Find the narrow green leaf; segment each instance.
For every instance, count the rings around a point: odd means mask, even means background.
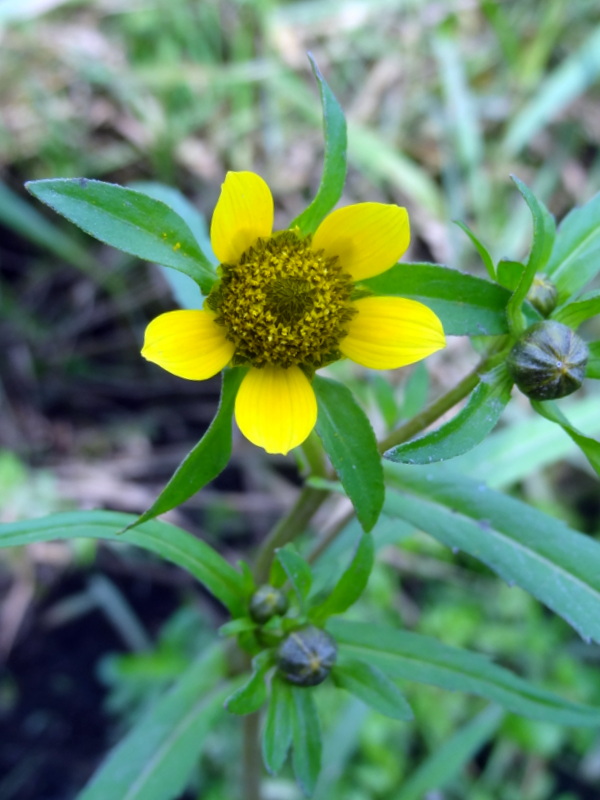
[[[90,782],[78,796],[79,800],[175,800],[184,791],[206,737],[213,729],[217,720],[223,713],[223,700],[229,690],[228,686],[216,687],[226,668],[221,650],[212,647],[204,656],[190,667],[167,693],[147,712],[136,726],[113,750]]]
[[[197,282],[206,295],[209,291],[216,278],[213,266],[201,250],[195,238],[184,220],[163,202],[154,199],[145,194],[113,184],[82,178],[72,179],[53,179],[30,182],[25,186],[33,195],[91,235],[103,242],[147,261],[155,262],[183,272]]]
[[[383,470],[375,436],[368,419],[356,402],[348,388],[330,379],[315,377],[313,383],[318,403],[318,416],[316,430],[345,490],[355,509],[358,518],[365,531],[370,531],[377,521],[384,501]]]
[[[494,283],[437,264],[417,263],[400,263],[385,272],[362,282],[377,295],[396,295],[423,302],[435,312],[441,320],[446,334],[476,336],[508,333],[505,309],[511,295],[508,290]],[[534,319],[540,319],[539,315],[532,311]]]
[[[476,653],[448,646],[433,638],[377,624],[350,621],[337,618],[328,621],[327,628],[340,647],[340,658],[345,657],[362,660],[382,670],[388,677],[435,685],[451,691],[459,691],[482,696],[517,714],[560,724],[595,727],[600,725],[600,709],[565,700],[551,692],[539,688],[501,667],[494,664],[486,657]]]
[[[370,534],[363,533],[353,558],[348,568],[343,574],[328,597],[322,603],[311,610],[310,618],[318,625],[329,616],[343,613],[357,601],[366,587],[374,562],[374,548],[373,539]]]
[[[586,368],[586,378],[600,379],[600,341],[596,341],[588,344],[589,354],[588,362]]]
[[[5,184],[0,182],[0,221],[10,229],[15,231],[30,241],[52,253],[77,268],[87,273],[91,272],[90,254],[75,240],[51,223],[29,203],[13,192]]]
[[[596,291],[590,293],[576,302],[569,302],[559,307],[550,315],[552,319],[562,323],[575,330],[585,321],[600,314],[600,292]]]
[[[297,596],[301,606],[303,608],[312,584],[312,574],[311,569],[307,562],[299,555],[291,544],[276,550],[276,558],[281,565]]]
[[[257,623],[248,617],[239,617],[239,618],[231,620],[219,627],[218,631],[218,635],[223,638],[230,637],[256,629]]]
[[[497,273],[499,284],[508,289],[512,292],[516,289],[521,279],[525,267],[522,263],[506,259],[501,259],[498,264]]]
[[[531,404],[537,413],[549,420],[559,425],[578,446],[589,462],[597,474],[600,476],[600,442],[583,434],[574,427],[554,403],[550,401],[542,402],[532,400]]]
[[[434,750],[403,783],[400,792],[390,800],[420,800],[433,790],[441,790],[460,773],[477,753],[496,733],[504,716],[502,710],[497,706],[489,706],[466,725],[453,734]]]
[[[228,464],[232,447],[232,419],[236,394],[245,372],[244,368],[234,368],[223,371],[221,397],[217,413],[203,437],[185,458],[151,507],[138,518],[130,527],[139,525],[182,504],[219,475]]]
[[[488,250],[469,227],[463,222],[459,220],[452,220],[468,237],[478,252],[491,280],[495,280],[496,276],[493,260]],[[502,281],[498,281],[503,285],[504,285]]]
[[[401,407],[401,417],[407,419],[418,413],[424,406],[428,395],[430,383],[429,373],[423,361],[414,365],[412,372],[408,380],[404,385],[404,395]]]
[[[295,776],[305,795],[310,796],[314,791],[321,767],[321,737],[319,720],[312,689],[292,687],[291,691],[293,703],[292,731],[293,745],[292,761]]]
[[[156,521],[147,522],[135,529],[122,531],[136,519],[134,515],[107,511],[77,511],[56,514],[42,518],[0,525],[0,548],[20,546],[40,541],[81,538],[101,539],[138,546],[155,553],[163,558],[184,568],[205,585],[207,589],[225,605],[234,617],[244,614],[244,600],[241,575],[207,544],[181,529],[167,523]]]
[[[490,489],[483,483],[446,472],[397,465],[387,473],[391,482],[402,490],[401,494],[389,490],[385,508],[386,514],[408,521],[455,550],[462,550],[485,563],[511,585],[516,583],[561,616],[587,640],[600,641],[600,543],[569,528],[566,524],[535,509],[520,501]]]
[[[292,742],[294,709],[291,685],[275,675],[271,683],[271,695],[262,740],[262,749],[263,759],[266,769],[272,774],[278,774],[285,761]]]
[[[550,256],[556,235],[556,226],[554,218],[545,206],[522,181],[515,176],[511,176],[514,182],[530,210],[533,220],[533,238],[532,245],[528,260],[519,282],[506,308],[507,317],[511,331],[517,334],[521,333],[525,327],[522,314],[522,307],[537,272],[542,272]]]
[[[324,218],[333,208],[341,197],[345,181],[347,165],[346,159],[347,141],[346,121],[342,109],[320,71],[313,56],[309,54],[312,70],[319,85],[322,107],[325,143],[324,165],[322,179],[316,196],[310,205],[291,223],[290,228],[298,227],[303,234],[313,233]]]
[[[246,715],[258,711],[267,700],[267,688],[265,682],[265,675],[272,665],[272,659],[270,651],[263,651],[251,661],[253,670],[247,682],[225,700],[225,708],[230,712],[239,715]]]
[[[595,277],[600,270],[600,192],[581,207],[576,207],[564,218],[559,226],[555,243],[546,271],[557,287],[559,294],[559,302],[563,303],[583,289],[585,285]]]
[[[340,664],[335,666],[331,674],[336,685],[350,692],[362,701],[382,714],[389,717],[402,720],[409,720],[413,718],[413,713],[403,694],[393,682],[378,668],[370,664],[360,661],[347,660]]]
[[[494,428],[511,396],[512,381],[508,375],[505,365],[500,365],[490,372],[481,376],[481,381],[472,393],[466,406],[448,422],[437,429],[413,441],[397,446],[384,453],[384,457],[390,461],[411,464],[424,464],[447,460],[466,453],[481,442]]]

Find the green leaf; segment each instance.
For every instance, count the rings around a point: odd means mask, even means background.
[[[384,457],[390,461],[411,464],[424,464],[447,460],[466,453],[481,442],[494,428],[511,396],[512,381],[508,376],[505,365],[501,365],[481,377],[481,381],[472,393],[466,406],[447,423],[435,430],[413,441],[397,446],[384,453]]]
[[[217,413],[203,437],[185,458],[151,507],[138,518],[130,527],[139,525],[182,504],[219,475],[228,464],[232,447],[232,419],[236,394],[245,372],[244,368],[234,368],[223,371],[221,397]]]
[[[8,188],[4,183],[0,183],[0,220],[6,227],[17,232],[28,240],[52,253],[73,266],[89,274],[92,272],[93,265],[86,249],[70,236],[52,224],[29,203]]]
[[[600,544],[589,537],[572,530],[565,524],[515,499],[490,489],[483,483],[447,472],[398,466],[388,472],[389,480],[401,490],[401,494],[389,490],[385,510],[386,514],[408,521],[455,550],[462,550],[485,563],[511,585],[516,583],[560,615],[586,639],[600,641]]]
[[[329,616],[343,613],[357,601],[366,587],[374,562],[374,548],[373,539],[370,534],[363,533],[353,558],[348,568],[343,574],[330,594],[322,603],[311,610],[310,616],[317,626]]]
[[[271,774],[277,774],[283,765],[292,742],[294,709],[291,685],[275,675],[271,683],[271,695],[265,724],[263,732],[262,745],[263,760],[266,768]]]
[[[207,544],[181,529],[169,524],[157,521],[147,522],[133,530],[122,530],[136,519],[134,515],[105,511],[78,511],[62,513],[36,519],[0,525],[0,548],[27,545],[35,542],[59,539],[89,538],[106,540],[142,547],[185,569],[205,585],[207,589],[225,605],[234,617],[244,614],[244,599],[241,575]]]
[[[496,273],[492,257],[487,249],[469,227],[464,222],[457,220],[452,220],[468,237],[478,252],[491,280],[496,279]]]
[[[431,755],[421,762],[413,774],[404,780],[399,794],[394,796],[394,800],[422,800],[430,791],[442,789],[459,774],[477,753],[495,734],[504,716],[502,710],[497,706],[489,706],[466,725],[453,734],[434,749]]]
[[[218,628],[218,635],[223,638],[234,636],[236,636],[241,633],[255,630],[258,624],[249,617],[243,616],[229,621]]]
[[[592,292],[587,295],[576,302],[569,302],[559,307],[550,315],[552,319],[562,323],[573,329],[577,329],[584,321],[595,316],[600,315],[600,292]]]
[[[600,442],[583,434],[571,425],[569,421],[562,413],[555,403],[550,401],[542,402],[532,400],[531,405],[537,413],[549,420],[559,425],[578,446],[589,462],[597,474],[600,476]]]
[[[588,344],[589,354],[588,362],[586,368],[586,378],[600,379],[600,341],[596,341]]]
[[[497,271],[498,283],[513,292],[517,287],[521,279],[525,267],[522,263],[506,259],[499,260]]]
[[[559,302],[563,303],[578,292],[600,272],[600,192],[584,205],[573,209],[563,220],[559,226],[555,244],[545,270],[557,287],[559,294]]]
[[[27,183],[26,187],[33,195],[91,235],[103,242],[147,261],[155,262],[183,272],[199,284],[206,295],[217,277],[213,267],[198,245],[196,239],[183,219],[165,204],[142,193],[113,184],[83,178],[42,180]]]
[[[204,656],[190,667],[175,684],[142,718],[132,731],[117,745],[85,788],[78,796],[78,800],[172,800],[181,796],[197,761],[206,737],[211,733],[219,716],[223,715],[223,700],[229,690],[227,686],[214,688],[226,669],[221,649],[211,648]]]
[[[291,691],[293,704],[292,729],[293,748],[292,761],[295,776],[305,795],[309,796],[313,793],[319,774],[321,766],[321,737],[319,720],[314,700],[314,693],[311,689],[292,687]]]
[[[554,218],[545,206],[522,181],[515,176],[511,176],[514,182],[529,208],[533,219],[533,239],[528,261],[506,309],[507,317],[511,331],[517,334],[521,333],[525,327],[522,314],[522,307],[537,272],[542,272],[550,256],[556,235],[556,224]]]
[[[384,272],[363,282],[375,295],[397,295],[422,302],[432,309],[440,318],[446,335],[466,335],[471,336],[504,334],[508,332],[505,309],[510,297],[510,292],[497,284],[440,265],[423,263],[401,263]],[[541,317],[531,312],[536,320]]]
[[[373,708],[383,715],[402,720],[409,720],[413,718],[413,713],[407,701],[396,685],[378,668],[365,662],[348,660],[334,667],[331,674],[336,686],[345,689],[353,694],[366,704]]]
[[[559,724],[596,727],[600,724],[600,710],[565,700],[524,680],[507,670],[492,663],[488,658],[476,653],[448,646],[433,638],[377,624],[350,621],[336,618],[328,622],[327,629],[336,640],[340,649],[340,656],[361,660],[379,668],[390,678],[435,685],[450,691],[460,691],[482,696],[518,714]]]
[[[301,607],[303,607],[310,591],[312,583],[312,576],[311,569],[307,562],[296,552],[293,545],[289,544],[284,547],[276,550],[276,558],[281,565],[297,596]]]
[[[267,700],[267,690],[265,682],[265,675],[272,665],[272,657],[270,651],[263,651],[252,660],[253,672],[245,684],[237,690],[225,700],[225,707],[230,712],[239,715],[245,715],[258,711]]]
[[[319,85],[322,107],[325,143],[324,166],[321,182],[316,196],[310,205],[290,224],[290,228],[298,227],[303,234],[313,233],[324,218],[333,208],[341,197],[345,181],[347,165],[346,159],[347,141],[346,120],[339,104],[320,71],[313,56],[309,53],[309,57],[314,75]]]
[[[377,521],[384,501],[383,470],[375,436],[368,419],[353,397],[349,389],[336,381],[316,376],[313,382],[318,404],[317,432],[340,480],[355,509],[358,518],[365,531],[370,531]]]
[[[401,416],[406,419],[416,415],[424,406],[428,395],[430,382],[429,373],[424,363],[419,361],[413,368],[411,375],[404,385],[404,392],[403,401],[401,407]]]

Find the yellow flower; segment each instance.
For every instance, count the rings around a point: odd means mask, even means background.
[[[355,289],[354,284],[390,269],[406,251],[410,237],[407,211],[399,206],[376,203],[362,203],[335,210],[322,222],[313,236],[302,236],[297,229],[272,233],[274,213],[272,194],[263,179],[251,172],[228,172],[211,223],[211,244],[220,263],[219,278],[201,310],[179,310],[162,314],[147,326],[142,356],[177,376],[193,380],[207,380],[229,365],[249,365],[236,397],[235,418],[245,437],[270,453],[285,453],[305,440],[317,422],[317,403],[311,380],[315,370],[344,356],[373,369],[394,369],[417,361],[446,346],[441,321],[428,307],[416,301],[395,297],[376,297]]]

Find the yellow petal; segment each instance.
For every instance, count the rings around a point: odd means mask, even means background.
[[[234,264],[238,262],[243,252],[253,245],[258,238],[271,236],[274,216],[273,199],[269,188],[261,177],[251,172],[228,172],[222,186],[221,193],[213,214],[210,236],[213,250],[220,263]]]
[[[339,346],[342,353],[357,363],[373,369],[394,369],[420,360],[445,346],[445,338],[441,322],[437,316],[426,306],[416,301],[394,297],[367,297],[354,302],[354,307],[358,312],[347,325],[348,335],[341,341]]]
[[[251,368],[243,380],[237,395],[235,407],[235,417],[241,431],[252,443],[263,448],[269,453],[279,453],[286,454],[291,449],[301,444],[308,436],[316,424],[317,414],[317,404],[314,392],[310,382],[301,369],[295,366],[285,369],[280,367],[268,366],[260,369]]]
[[[214,321],[216,315],[210,310],[179,310],[165,313],[154,319],[146,328],[144,344],[142,351],[143,357],[175,375],[189,380],[203,380],[215,375],[228,364],[234,353],[234,344],[225,338],[225,329]]]
[[[410,240],[409,220],[406,210],[400,206],[377,203],[362,203],[338,209],[325,218],[315,233],[313,240],[313,249],[318,250],[323,249],[328,256],[337,256],[344,271],[348,273],[357,281],[372,277],[388,269],[400,259],[408,247]]]

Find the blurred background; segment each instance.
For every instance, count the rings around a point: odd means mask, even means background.
[[[164,272],[90,240],[26,195],[25,180],[79,176],[126,184],[152,181],[178,188],[208,223],[226,170],[257,170],[273,188],[278,226],[284,227],[313,197],[321,174],[323,143],[318,92],[306,55],[310,50],[345,111],[349,122],[349,173],[343,203],[377,200],[407,205],[412,223],[411,260],[435,261],[483,276],[477,253],[452,219],[466,221],[496,257],[524,258],[532,232],[528,211],[508,177],[512,172],[529,184],[559,218],[600,188],[600,10],[597,0],[289,0],[0,0],[0,522],[75,508],[109,508],[137,513],[147,509],[181,459],[207,428],[217,405],[219,382],[184,382],[143,361],[139,351],[146,323],[178,303]],[[182,572],[135,550],[85,542],[45,544],[0,555],[0,800],[71,800],[109,748],[223,621],[221,609]],[[600,797],[600,739],[596,734],[506,717],[499,727],[479,726],[465,745],[441,791],[425,794],[414,771],[468,725],[482,702],[420,686],[407,688],[418,721],[402,726],[324,695],[328,769],[316,799],[371,800],[569,800]],[[578,641],[571,630],[518,589],[509,589],[480,565],[414,533],[402,547],[385,550],[364,600],[388,621],[493,655],[499,662],[576,700],[600,703],[599,651]],[[230,468],[170,519],[212,542],[232,560],[249,552],[293,496],[298,477],[289,459],[269,459],[237,437]],[[580,460],[571,458],[523,477],[513,490],[589,534],[600,532],[598,486]],[[349,375],[382,426],[373,397],[423,398],[455,383],[477,360],[471,344],[457,340],[423,367],[380,378]],[[191,788],[181,800],[237,797],[237,721],[215,730]],[[264,784],[267,800],[295,800],[300,796],[287,773]],[[519,422],[527,407],[517,402],[504,423]]]

